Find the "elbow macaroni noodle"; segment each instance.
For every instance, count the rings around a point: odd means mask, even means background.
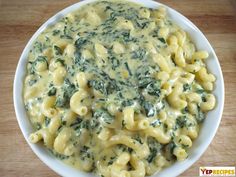
[[[188,156],[188,152],[199,133],[200,125],[204,120],[206,113],[214,108],[217,102],[212,90],[214,89],[215,76],[208,71],[205,61],[209,56],[208,52],[203,50],[198,51],[189,38],[188,34],[170,20],[164,7],[156,9],[146,8],[134,3],[124,1],[106,0],[89,4],[78,10],[71,13],[43,31],[34,43],[28,57],[27,73],[24,84],[24,103],[30,119],[36,130],[28,136],[31,143],[37,143],[42,141],[45,145],[56,157],[73,166],[85,171],[91,171],[103,177],[143,177],[155,173],[177,161],[185,160]]]

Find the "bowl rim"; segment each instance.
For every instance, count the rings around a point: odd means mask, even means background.
[[[23,79],[25,75],[26,71],[24,71],[25,66],[27,61],[27,56],[30,49],[37,36],[49,26],[55,23],[66,14],[75,10],[86,4],[94,2],[99,0],[83,0],[79,2],[71,5],[58,12],[41,25],[40,27],[33,35],[27,43],[22,53],[18,62],[15,74],[13,88],[13,97],[14,107],[16,115],[17,120],[22,133],[26,141],[33,151],[38,157],[42,161],[50,168],[58,174],[65,176],[69,175],[62,169],[67,167],[66,171],[75,171],[75,168],[69,167],[65,164],[58,160],[52,159],[53,157],[48,154],[47,153],[48,157],[43,154],[44,153],[39,145],[34,144],[30,143],[28,139],[29,129],[33,128],[25,125],[25,121],[29,121],[29,119],[24,121],[25,117],[23,116],[26,112],[24,107],[22,93],[18,93],[19,90],[23,91]],[[213,139],[219,126],[222,116],[223,112],[225,96],[224,85],[224,81],[222,72],[219,61],[216,55],[214,50],[209,42],[203,33],[187,18],[183,15],[172,8],[168,6],[161,3],[150,0],[125,0],[132,2],[141,4],[146,7],[150,7],[155,8],[159,6],[163,6],[167,8],[169,14],[173,14],[179,16],[183,22],[187,23],[188,26],[194,28],[205,41],[207,45],[212,53],[218,72],[218,77],[220,84],[220,88],[221,93],[219,93],[220,99],[217,100],[218,108],[218,116],[214,128],[207,137],[207,141],[201,142],[200,149],[196,155],[190,160],[186,163],[181,162],[176,162],[177,166],[181,167],[181,163],[183,168],[175,168],[174,174],[168,174],[168,176],[176,176],[182,173],[195,163],[203,154]],[[156,173],[152,176],[166,176],[168,171],[173,165],[165,169],[158,173]],[[88,176],[84,172],[76,169],[77,175],[81,175]],[[173,170],[171,171],[168,172],[173,172]]]

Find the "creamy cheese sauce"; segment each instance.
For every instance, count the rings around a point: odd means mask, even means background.
[[[24,94],[25,107],[32,123],[37,131],[30,135],[30,140],[35,143],[41,140],[54,155],[69,164],[84,171],[91,171],[101,176],[141,176],[150,175],[168,166],[177,160],[184,160],[187,156],[188,149],[192,146],[192,142],[198,135],[200,123],[204,120],[206,112],[214,108],[215,98],[211,93],[215,79],[213,75],[206,72],[204,60],[208,54],[204,51],[197,52],[193,44],[186,33],[169,19],[164,8],[150,9],[134,3],[123,1],[98,1],[82,7],[76,11],[69,14],[54,25],[48,28],[40,34],[29,53],[27,71],[24,87]]]

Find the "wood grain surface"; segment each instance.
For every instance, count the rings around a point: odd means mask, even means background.
[[[5,177],[36,177],[34,176],[48,177],[59,176],[39,160],[39,159],[32,151],[24,139],[16,120],[13,104],[13,80],[17,63],[21,53],[27,42],[33,34],[39,27],[44,22],[55,13],[72,4],[78,2],[77,0],[0,0],[0,141],[0,176]],[[187,17],[200,28],[206,36],[214,48],[219,59],[223,72],[225,83],[225,104],[224,111],[221,123],[217,133],[213,141],[207,150],[199,160],[180,176],[198,176],[198,171],[200,166],[236,166],[236,0],[161,0],[159,1],[175,9]]]

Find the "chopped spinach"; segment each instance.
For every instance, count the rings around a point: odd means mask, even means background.
[[[62,38],[67,39],[68,39],[72,40],[73,38],[69,35],[64,35],[66,34],[60,36],[60,38],[64,39]]]
[[[137,39],[131,36],[129,31],[124,31],[118,35],[120,35],[121,36],[117,36],[125,42],[123,43],[127,43],[132,41],[135,42],[137,41]]]
[[[104,109],[97,109],[93,114],[93,116],[97,119],[101,120],[103,123],[108,124],[112,124],[114,120],[114,117],[108,113],[108,111]]]
[[[98,119],[91,119],[90,122],[90,126],[91,130],[96,130],[94,129],[98,130],[97,129],[100,125],[100,121],[99,123]]]
[[[42,128],[41,124],[37,122],[36,125],[36,129],[39,130]]]
[[[61,160],[67,159],[70,157],[62,154],[60,154],[50,149],[48,150],[57,158]]]
[[[56,93],[57,89],[55,87],[51,87],[49,91],[48,92],[48,96],[52,96],[56,95]]]
[[[28,81],[29,86],[33,86],[36,82],[37,84],[37,79],[31,79],[30,81],[29,79],[29,83]]]
[[[33,46],[34,51],[37,53],[42,53],[45,48],[44,44],[40,43],[42,42],[36,41]]]
[[[89,41],[85,38],[81,37],[79,38],[75,41],[75,45],[78,50],[79,50]]]
[[[150,84],[156,81],[152,78],[150,77],[143,77],[139,79],[138,82],[138,87],[141,89],[145,88]]]
[[[161,121],[158,119],[156,119],[156,120],[150,123],[150,124],[152,127],[156,127],[160,125],[161,125]]]
[[[74,123],[69,126],[74,129],[76,133],[76,135],[78,138],[81,134],[82,129],[85,129],[90,130],[91,128],[90,123],[91,125],[90,120],[83,120],[79,118],[77,118],[77,119]]]
[[[159,97],[160,97],[161,91],[160,85],[160,81],[154,80],[146,86],[146,91],[147,89],[148,94],[153,95]]]
[[[70,82],[70,80],[69,79],[65,79],[63,84],[61,88],[60,89],[59,94],[57,96],[55,105],[58,107],[69,107],[69,104],[71,96],[75,93],[76,89],[74,84]]]
[[[205,115],[201,110],[199,105],[197,106],[198,112],[196,116],[196,119],[198,123],[202,123],[205,119]]]
[[[165,44],[166,42],[164,38],[158,38],[158,40]]]
[[[75,121],[76,122],[74,122],[69,126],[72,127],[73,129],[77,129],[80,125],[83,120],[81,118],[77,117]]]
[[[143,29],[148,26],[148,24],[151,22],[144,20],[135,20],[137,27]]]
[[[185,114],[189,112],[188,110],[188,107],[187,106],[180,111],[182,112],[180,113]]]
[[[48,64],[47,57],[43,56],[39,56],[36,58],[37,59],[32,62],[28,62],[31,64],[30,71],[29,69],[30,74],[35,74],[36,70],[36,66],[40,61],[40,63],[45,62],[47,65],[48,68]]]
[[[111,61],[112,67],[112,69],[115,70],[120,64],[119,60],[113,56],[107,58]]]
[[[154,105],[148,101],[143,101],[142,104],[143,107],[147,117],[151,117],[155,115],[156,115],[156,109]]]
[[[202,97],[202,101],[205,102],[207,101],[205,94],[203,94]]]
[[[149,137],[147,141],[149,147],[150,153],[148,157],[147,156],[147,161],[150,163],[152,163],[155,158],[160,151],[162,147],[162,146],[159,142],[155,141],[157,140],[151,137]]]
[[[108,165],[112,165],[116,159],[118,157],[114,156],[113,157],[112,156],[108,162]]]
[[[121,152],[125,152],[132,153],[133,151],[133,149],[122,144],[118,144],[117,146],[119,150],[120,149],[123,151]]]
[[[185,115],[181,116],[179,116],[176,120],[176,125],[180,128],[186,127],[187,125],[187,116]]]
[[[54,44],[53,48],[55,55],[62,55],[63,52],[61,48],[55,45]]]
[[[60,32],[61,31],[56,29],[52,31],[52,35],[55,36],[59,34]]]
[[[107,5],[104,11],[104,12],[109,11],[113,11],[115,10],[111,7],[109,6],[111,5]]]
[[[205,90],[203,89],[198,89],[197,88],[196,93],[201,94],[205,92]]]
[[[62,58],[57,58],[55,62],[57,63],[57,62],[61,63],[62,67],[63,66],[67,65],[65,64],[65,60],[61,59]]]
[[[191,85],[186,83],[186,84],[183,85],[183,91],[185,92],[191,90]]]
[[[174,148],[176,147],[176,143],[175,145],[174,141],[172,141],[166,145],[165,144],[165,148],[164,146],[165,153],[167,160],[171,160],[175,158],[175,156],[173,154]]]
[[[88,83],[89,87],[91,87],[98,91],[100,91],[102,94],[107,95],[107,91],[108,93],[107,88],[104,82],[105,81],[99,80],[90,80]]]
[[[89,120],[86,120],[82,121],[81,125],[81,129],[89,129],[90,127],[90,121]]]
[[[127,100],[123,100],[121,104],[124,108],[125,107],[130,106],[134,104],[134,101],[129,99],[125,99]]]
[[[48,66],[47,57],[45,56],[38,56],[36,60],[34,61],[37,62],[43,62],[47,63],[47,67]]]
[[[92,150],[87,146],[82,146],[80,149],[80,156],[81,160],[89,159],[93,161],[94,161],[94,156]]]
[[[102,94],[107,95],[111,94],[112,93],[115,91],[119,91],[119,88],[115,79],[110,78],[110,76],[106,73],[103,71],[100,72],[96,71],[97,73],[97,79],[95,79],[88,81],[88,86],[94,88],[96,90],[100,91]]]
[[[154,68],[150,66],[144,65],[145,66],[142,65],[140,66],[139,66],[135,74],[135,76],[136,76],[138,80],[140,80],[145,77],[152,77],[149,75],[152,75],[150,74],[156,71],[156,68]]]
[[[48,127],[49,123],[50,125],[51,119],[47,117],[46,117],[45,120],[45,126]]]
[[[132,59],[136,59],[143,60],[146,54],[146,51],[144,49],[141,48],[137,49],[138,50],[132,52],[131,57]]]
[[[124,63],[124,64],[130,76],[132,76],[132,73],[127,62]]]
[[[139,134],[137,134],[132,138],[137,141],[141,144],[143,144],[143,142]]]

